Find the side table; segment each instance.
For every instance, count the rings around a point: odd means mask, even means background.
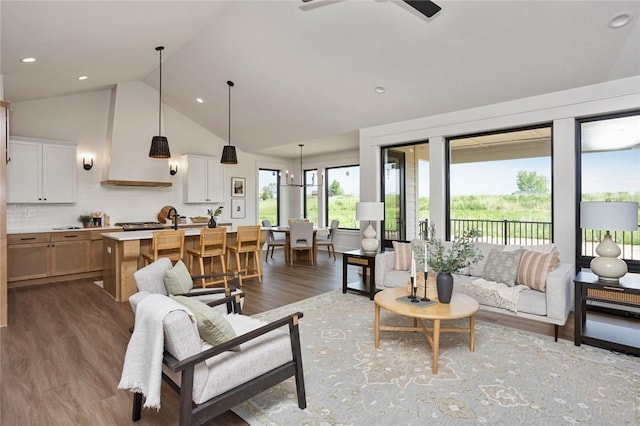
[[[342,292],[345,293],[349,290],[369,295],[370,300],[374,300],[375,290],[375,257],[377,253],[367,253],[361,250],[351,250],[343,253],[343,281]],[[347,269],[348,265],[354,265],[362,267],[362,281],[347,283]]]
[[[602,281],[594,274],[589,272],[579,272],[575,279],[575,308],[574,315],[575,319],[574,340],[575,345],[579,347],[583,343],[621,352],[640,355],[640,320],[621,316],[601,316],[593,313],[589,314],[588,301],[602,302],[613,305],[640,307],[640,280],[629,276],[621,278],[619,283],[610,283]]]

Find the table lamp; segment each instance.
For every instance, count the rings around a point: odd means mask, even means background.
[[[599,257],[594,257],[590,264],[591,271],[598,276],[601,281],[612,282],[619,282],[619,279],[627,273],[627,264],[617,257],[622,253],[620,249],[611,237],[610,231],[630,231],[634,232],[638,230],[638,204],[634,202],[619,202],[592,201],[588,202],[581,202],[580,211],[580,218],[581,228],[593,230],[606,230],[605,236],[595,249]]]
[[[369,223],[363,234],[365,238],[362,239],[361,244],[362,250],[367,253],[374,253],[378,248],[379,242],[376,238],[376,234],[375,229],[371,226],[371,221],[379,221],[384,219],[384,202],[360,202],[356,204],[356,219],[360,221],[369,221]]]

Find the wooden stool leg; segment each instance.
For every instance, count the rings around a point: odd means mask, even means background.
[[[224,274],[226,274],[227,270],[225,266],[225,255],[223,254],[221,255],[220,256],[220,260],[222,272]],[[227,278],[226,276],[223,276],[223,278],[225,289],[228,289],[228,285]],[[213,257],[212,259],[212,266],[213,264]]]
[[[199,256],[198,259],[199,261],[200,275],[204,275],[204,261],[203,257]],[[206,287],[206,280],[207,279],[203,278],[201,280],[201,285],[203,288]]]
[[[242,282],[241,265],[239,252],[236,251],[235,253],[236,265],[237,270],[239,273],[239,286],[242,287]]]

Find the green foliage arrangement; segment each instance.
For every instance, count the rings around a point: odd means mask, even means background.
[[[207,210],[207,213],[209,217],[213,217],[214,218],[218,216],[222,213],[223,207],[224,206],[219,206],[215,211],[210,209]]]
[[[82,223],[88,223],[92,221],[92,219],[91,215],[87,214],[82,214],[78,217],[78,221]]]
[[[470,229],[451,242],[451,248],[446,249],[442,241],[436,237],[435,226],[431,224],[428,231],[428,238],[425,243],[420,242],[412,243],[412,248],[418,269],[420,269],[420,263],[424,268],[425,246],[427,251],[427,262],[430,270],[440,273],[454,273],[459,270],[481,260],[483,256],[479,250],[474,247],[473,243],[479,235],[479,231],[475,229]]]

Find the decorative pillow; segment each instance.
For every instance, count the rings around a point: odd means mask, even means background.
[[[202,339],[214,346],[235,338],[236,334],[231,325],[223,315],[204,303],[194,298],[185,296],[176,296],[170,295],[170,297],[188,308],[195,316],[199,333]],[[232,350],[239,350],[239,348],[235,348]]]
[[[173,295],[187,293],[193,288],[193,282],[190,273],[182,261],[178,260],[175,266],[165,272],[164,279],[164,284],[168,294]]]
[[[408,271],[411,267],[411,256],[412,252],[410,243],[405,243],[394,241],[392,243],[394,250],[394,269],[399,270]]]
[[[559,252],[555,250],[549,253],[542,253],[534,251],[524,250],[518,271],[517,284],[525,285],[535,290],[546,292],[546,280],[548,273],[552,271],[559,262]]]
[[[482,278],[488,281],[503,283],[509,286],[513,286],[515,285],[521,258],[522,256],[522,251],[521,249],[506,252],[493,249],[489,254],[481,278]]]

